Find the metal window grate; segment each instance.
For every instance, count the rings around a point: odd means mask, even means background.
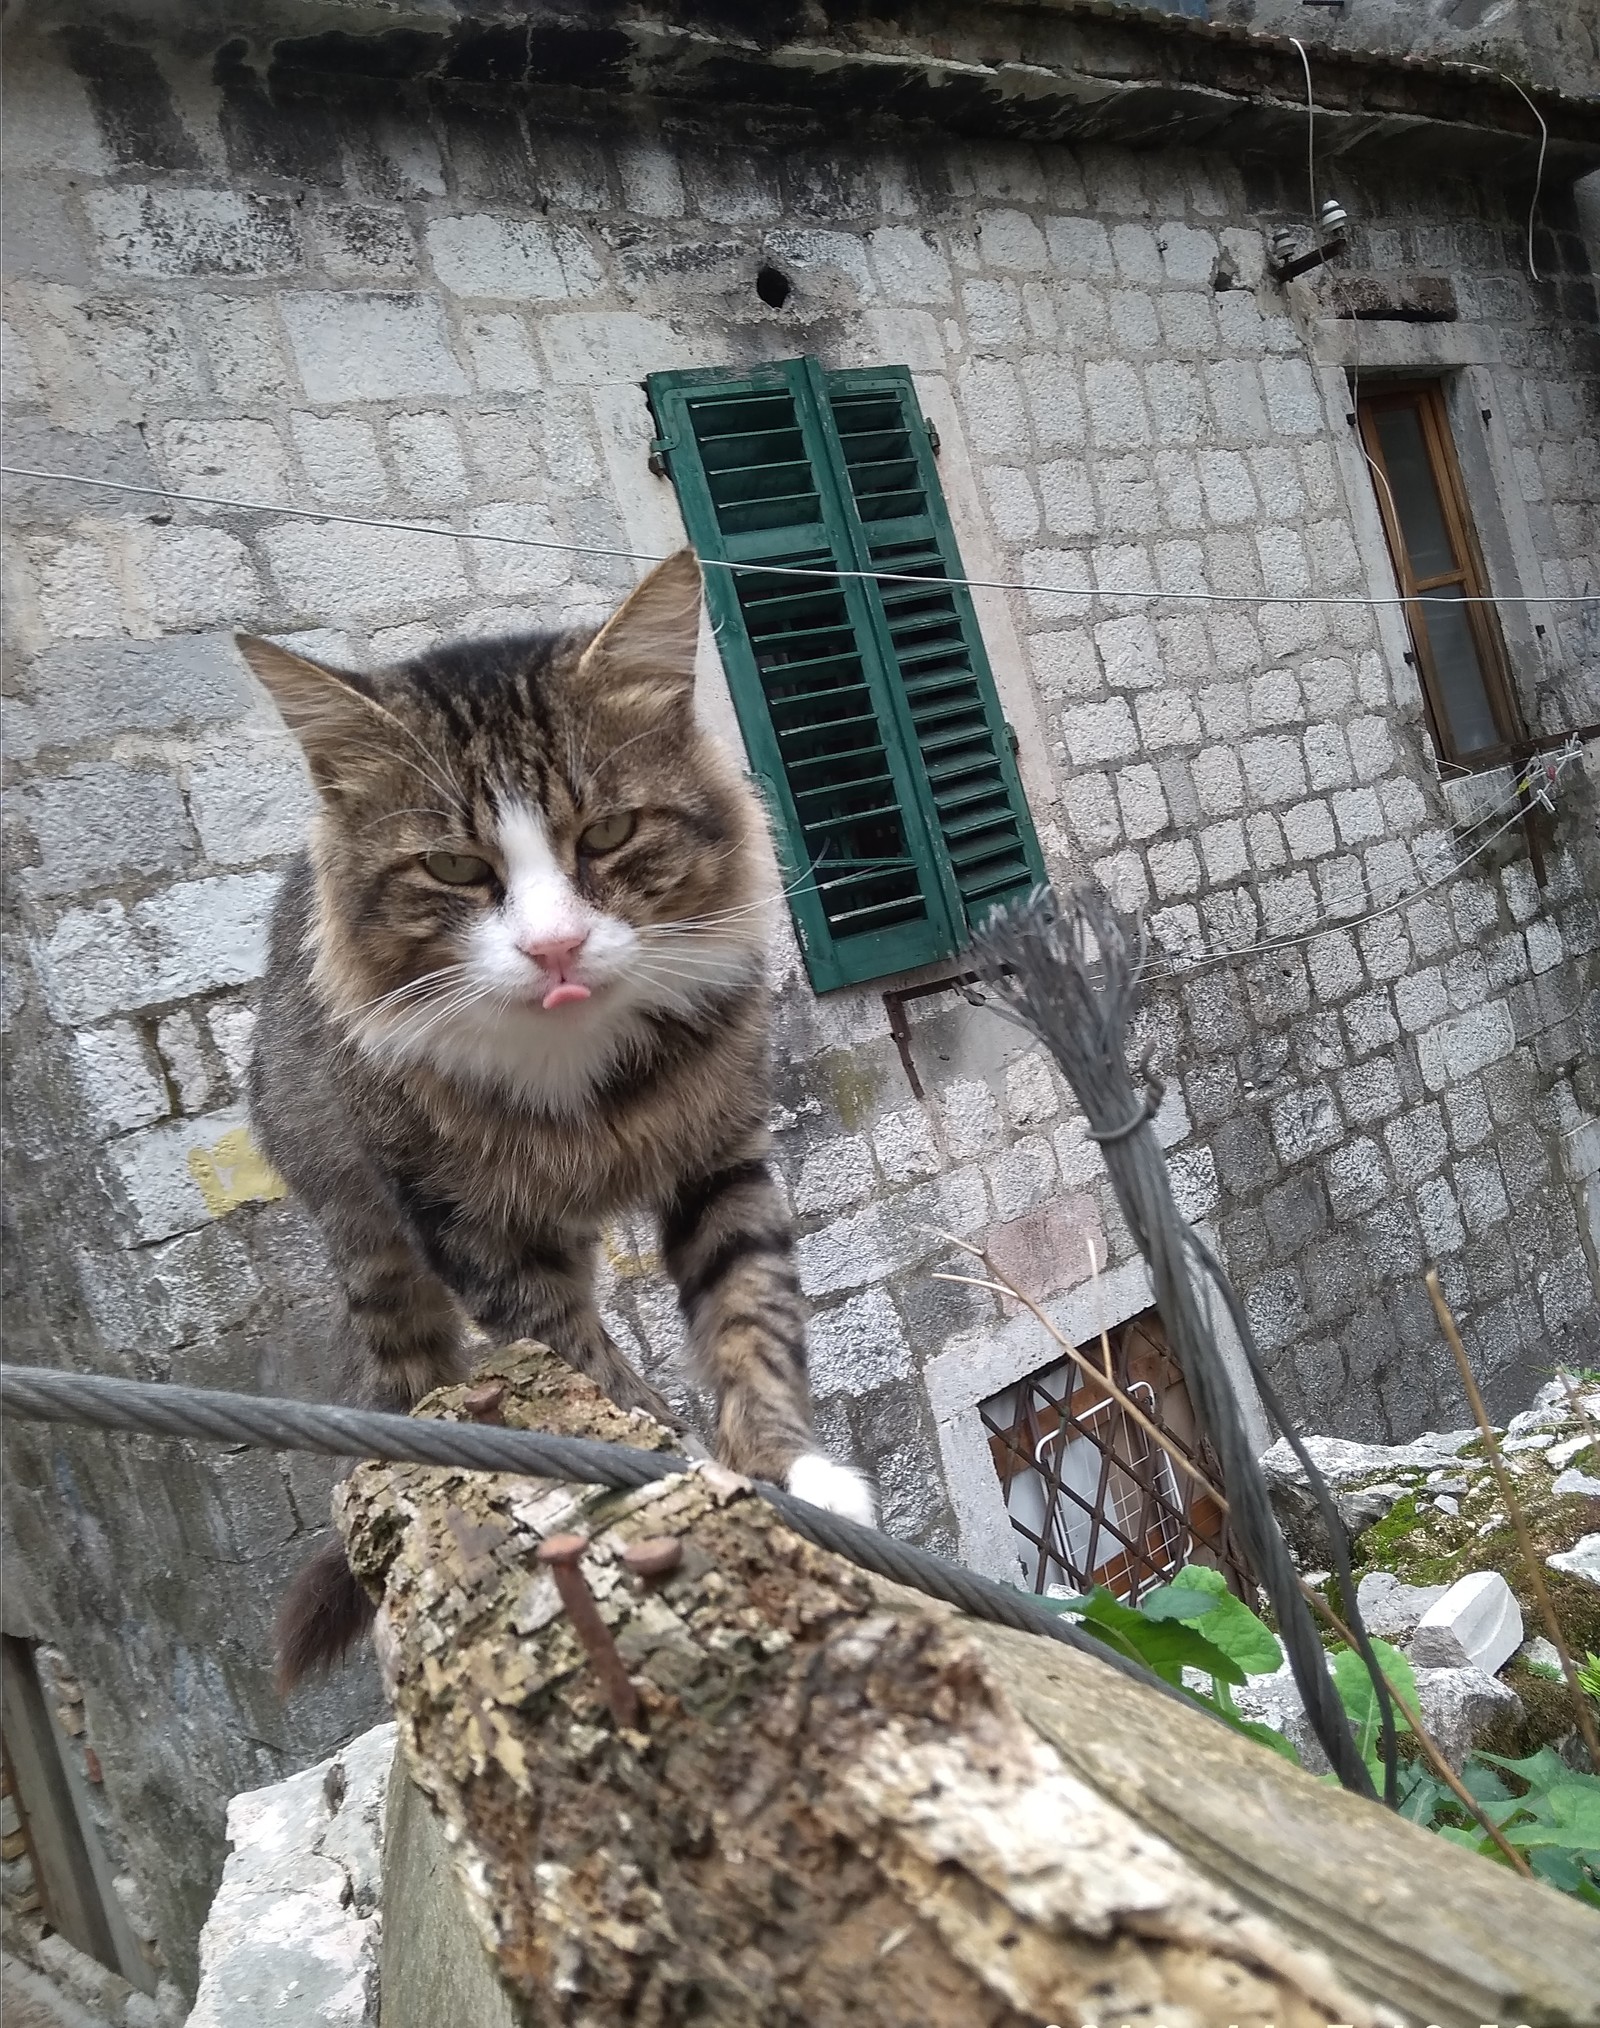
[[[1099,1584],[1130,1605],[1192,1560],[1215,1564],[1242,1593],[1248,1589],[1248,1571],[1219,1504],[1195,1482],[1105,1388],[1065,1358],[988,1400],[979,1407],[1013,1527],[1025,1580],[1036,1592],[1081,1593]],[[1199,1435],[1182,1378],[1168,1351],[1158,1315],[1152,1309],[1108,1332],[1114,1383],[1223,1495],[1216,1460]],[[1105,1356],[1097,1339],[1081,1349],[1098,1366]]]

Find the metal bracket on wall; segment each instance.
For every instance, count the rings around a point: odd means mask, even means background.
[[[891,1035],[895,1043],[912,1095],[922,1102],[926,1095],[911,1053],[911,1033],[905,1010],[908,1003],[939,994],[959,992],[973,1005],[986,1004],[976,989],[978,974],[968,971],[907,987],[886,990],[882,995]]]

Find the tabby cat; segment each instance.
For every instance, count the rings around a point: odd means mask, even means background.
[[[601,1227],[628,1206],[653,1210],[699,1374],[716,1395],[716,1455],[832,1510],[871,1519],[867,1482],[819,1454],[809,1415],[802,1312],[785,1209],[768,1169],[767,993],[762,973],[773,865],[760,805],[727,754],[696,724],[691,693],[701,598],[700,566],[687,549],[658,566],[599,631],[465,641],[365,675],[325,668],[264,640],[240,637],[240,648],[302,746],[319,800],[307,851],[290,870],[276,908],[250,1086],[260,1143],[319,1226],[343,1295],[338,1334],[358,1399],[396,1411],[462,1374],[469,1321],[498,1341],[542,1339],[621,1404],[671,1416],[604,1330],[592,1278]],[[371,1615],[335,1539],[299,1572],[279,1619],[280,1676],[286,1684],[343,1652]]]

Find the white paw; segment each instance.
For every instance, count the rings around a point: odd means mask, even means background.
[[[853,1468],[838,1464],[820,1454],[810,1453],[796,1459],[789,1470],[786,1487],[790,1493],[826,1511],[836,1513],[868,1526],[876,1523],[876,1501],[871,1485],[863,1474]]]

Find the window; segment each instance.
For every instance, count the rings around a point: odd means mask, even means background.
[[[1083,1593],[1098,1583],[1131,1605],[1189,1561],[1204,1561],[1224,1569],[1235,1589],[1245,1590],[1245,1569],[1221,1506],[1151,1435],[1149,1424],[1215,1488],[1220,1478],[1214,1457],[1198,1435],[1186,1388],[1167,1347],[1158,1313],[1150,1309],[1107,1333],[1114,1384],[1147,1418],[1143,1424],[1074,1361],[1062,1359],[980,1405],[980,1413],[1018,1547],[1024,1581],[1039,1593]],[[1079,1348],[1095,1366],[1102,1365],[1105,1350],[1097,1339]]]
[[[676,486],[690,538],[705,560],[868,574],[838,578],[708,569],[706,596],[749,755],[774,817],[800,945],[818,991],[882,977],[951,956],[993,906],[1044,879],[1043,867],[971,601],[934,464],[934,447],[906,368],[829,371],[804,358],[745,370],[660,373],[647,383],[660,434],[656,446]],[[916,582],[876,582],[874,570]]]
[[[1413,649],[1439,750],[1444,758],[1472,767],[1502,763],[1521,730],[1510,687],[1504,648],[1494,607],[1468,602],[1486,595],[1488,586],[1470,516],[1440,386],[1428,383],[1387,388],[1359,400],[1359,422],[1395,569],[1404,596]]]

